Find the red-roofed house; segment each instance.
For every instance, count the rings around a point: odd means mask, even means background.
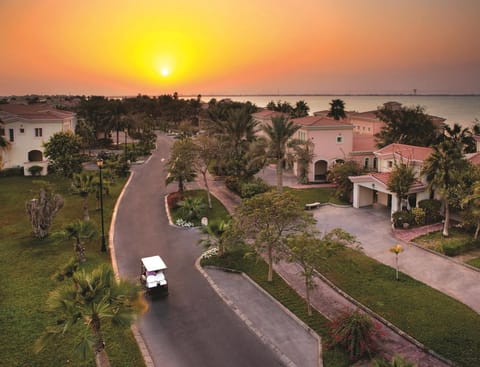
[[[391,144],[374,152],[375,157],[378,162],[378,172],[368,174],[360,176],[351,176],[349,178],[354,185],[353,192],[353,206],[357,208],[370,205],[377,203],[391,208],[392,213],[396,211],[398,207],[398,199],[396,194],[388,190],[387,188],[391,173],[396,163],[404,163],[410,165],[414,170],[418,178],[424,161],[432,152],[432,148],[414,146],[402,144]],[[430,198],[430,193],[426,190],[427,186],[425,178],[416,179],[409,192],[409,203],[416,205],[419,201]]]
[[[44,156],[44,151],[43,144],[49,140],[53,134],[62,131],[74,131],[77,119],[75,113],[59,110],[47,105],[41,104],[28,105],[18,104],[0,104],[0,120],[4,122],[0,132],[9,143],[8,149],[0,152],[3,168],[24,167],[24,175],[30,175],[29,168],[33,166],[40,166],[43,168],[41,174],[46,176],[48,163]]]
[[[291,120],[296,124],[301,126],[297,132],[295,138],[302,140],[309,140],[314,144],[313,159],[309,172],[309,181],[325,181],[327,173],[331,166],[337,162],[343,162],[349,159],[352,151],[353,143],[353,127],[348,119],[340,120],[335,120],[332,118],[320,116],[308,116],[306,117],[298,118]],[[296,163],[294,166],[294,173],[298,175]]]

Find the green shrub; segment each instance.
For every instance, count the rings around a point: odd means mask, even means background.
[[[249,198],[258,194],[263,193],[269,190],[269,185],[265,183],[262,179],[258,178],[256,178],[251,181],[242,183],[240,187],[240,196],[243,198]]]
[[[415,207],[413,208],[412,208],[411,212],[414,217],[414,220],[415,224],[421,226],[425,224],[425,220],[426,216],[425,210],[423,208]]]
[[[393,223],[395,228],[403,228],[405,223],[409,225],[414,225],[415,223],[415,218],[414,214],[411,213],[406,211],[398,211],[394,213],[393,213],[392,217]]]
[[[470,239],[466,241],[463,239],[457,239],[455,240],[451,240],[445,241],[441,243],[441,252],[450,257],[456,256],[476,248],[480,247],[480,240]]]
[[[43,168],[42,166],[35,165],[28,168],[29,173],[33,176],[38,176],[42,172]]]
[[[229,176],[225,178],[225,186],[231,191],[235,193],[240,194],[241,182],[239,178],[233,176]]]
[[[16,167],[13,167],[4,169],[0,171],[0,177],[5,177],[20,176],[24,176],[24,168],[20,166]]]
[[[420,209],[421,207],[425,212],[425,222],[426,224],[430,224],[439,222],[442,218],[441,214],[440,213],[441,203],[439,200],[433,199],[424,199],[426,200],[421,200],[418,204]]]

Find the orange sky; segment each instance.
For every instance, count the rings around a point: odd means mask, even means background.
[[[102,94],[106,95],[163,94],[177,91],[181,94],[314,93],[409,93],[415,88],[421,93],[480,93],[480,0],[241,0],[177,1],[155,0],[0,0],[0,50],[0,95],[40,93],[45,94]]]

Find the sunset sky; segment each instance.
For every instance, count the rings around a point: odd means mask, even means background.
[[[411,93],[415,87],[419,93],[480,93],[480,0],[210,0],[206,1],[174,0],[0,0],[0,95],[45,94],[157,95],[169,93],[190,94],[385,93]]]

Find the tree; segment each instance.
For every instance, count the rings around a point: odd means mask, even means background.
[[[304,278],[306,295],[307,312],[310,317],[312,314],[312,310],[310,300],[310,291],[314,289],[316,285],[314,281],[315,271],[315,260],[320,257],[320,252],[321,246],[320,239],[316,238],[315,235],[308,232],[304,232],[295,235],[290,238],[288,242],[289,252],[288,261],[298,263],[302,268],[301,274]]]
[[[393,143],[398,143],[417,146],[431,146],[437,143],[441,131],[436,128],[431,117],[426,114],[424,108],[417,106],[412,108],[406,107],[401,107],[397,109],[393,109],[387,106],[378,109],[376,113],[377,117],[386,124],[379,133],[375,134],[376,141],[379,148],[386,146]]]
[[[455,197],[455,189],[461,183],[463,171],[467,168],[468,163],[462,153],[461,146],[453,141],[446,140],[433,147],[433,153],[425,160],[422,174],[426,174],[429,190],[435,189],[438,193],[444,206],[445,217],[442,235],[448,237],[449,233],[450,217],[450,203]]]
[[[355,176],[363,174],[364,170],[356,161],[351,160],[343,163],[336,163],[332,168],[328,174],[328,180],[336,184],[337,188],[336,189],[335,195],[342,200],[346,201],[350,200],[353,189],[353,183],[350,181],[349,176]]]
[[[77,194],[83,198],[83,221],[90,221],[88,206],[88,197],[90,193],[95,192],[97,188],[95,180],[95,176],[91,173],[84,172],[80,173],[73,173],[71,185],[73,193]]]
[[[415,173],[412,167],[407,164],[401,162],[395,164],[395,168],[392,170],[387,186],[388,190],[397,194],[398,200],[398,204],[397,211],[400,211],[402,208],[402,202],[406,199],[411,187],[415,180]]]
[[[197,148],[198,157],[195,161],[195,167],[197,171],[201,173],[207,193],[208,206],[211,210],[212,205],[210,189],[208,184],[207,175],[209,167],[212,165],[220,154],[217,140],[213,138],[206,135],[201,135],[194,141]]]
[[[61,236],[62,238],[73,239],[74,241],[74,252],[76,257],[79,262],[85,262],[86,259],[85,254],[85,248],[83,245],[83,241],[92,239],[96,234],[96,228],[92,222],[88,221],[75,220],[64,227],[63,231],[57,234],[57,236]]]
[[[268,281],[271,282],[273,278],[273,262],[281,256],[287,245],[288,237],[292,235],[296,232],[304,230],[315,222],[314,218],[302,209],[297,199],[290,193],[286,192],[282,193],[272,191],[256,195],[251,198],[244,201],[235,214],[233,224],[234,230],[244,239],[246,243],[252,244],[258,254],[266,256],[268,265]]]
[[[307,184],[309,181],[309,169],[314,157],[314,145],[312,141],[308,140],[293,139],[289,142],[289,146],[293,152],[291,152],[287,159],[293,161],[297,161],[298,181],[303,184]]]
[[[448,124],[444,128],[444,133],[440,140],[450,140],[454,142],[459,144],[462,148],[462,153],[472,153],[476,152],[476,141],[472,132],[469,128],[462,128],[460,124],[455,123],[451,128]]]
[[[472,193],[464,198],[462,202],[463,206],[467,208],[467,212],[470,218],[469,218],[474,224],[475,222],[476,227],[474,235],[474,239],[477,240],[480,232],[480,182],[476,182],[472,188]]]
[[[50,293],[46,303],[47,309],[56,316],[57,320],[54,325],[47,328],[44,334],[36,343],[35,348],[37,352],[41,351],[48,343],[53,342],[70,331],[78,333],[80,341],[76,347],[85,360],[90,350],[94,353],[96,365],[100,367],[110,367],[110,362],[105,347],[105,342],[103,334],[103,325],[108,324],[115,328],[125,328],[130,325],[140,309],[139,291],[138,287],[124,280],[116,281],[115,276],[111,268],[103,265],[90,272],[84,270],[74,273],[71,284],[65,283]]]
[[[345,103],[343,100],[339,99],[333,99],[330,104],[330,109],[327,115],[328,117],[332,117],[336,120],[338,120],[346,118],[345,107]]]
[[[185,220],[190,220],[199,219],[200,213],[205,209],[205,205],[202,198],[198,197],[185,197],[184,199],[178,202],[178,206],[181,213]]]
[[[196,158],[196,146],[190,138],[180,140],[176,140],[171,149],[171,156],[166,166],[168,174],[166,181],[167,185],[175,181],[178,181],[178,191],[183,194],[185,187],[185,183],[194,181],[196,174],[194,167],[194,163]]]
[[[283,116],[277,116],[272,118],[272,125],[262,125],[261,129],[265,132],[269,139],[269,145],[267,154],[276,161],[276,167],[277,189],[280,193],[283,189],[283,171],[286,155],[287,143],[301,126],[300,125],[296,125]]]
[[[307,103],[303,100],[298,100],[300,101],[297,101],[295,106],[293,110],[292,117],[297,118],[308,116],[309,111],[310,109]]]
[[[32,227],[34,237],[42,239],[48,236],[50,228],[57,213],[64,206],[64,200],[62,196],[54,193],[50,185],[40,181],[41,186],[38,197],[31,200],[26,203],[26,211],[29,217]]]
[[[228,231],[230,227],[230,221],[223,220],[218,223],[214,222],[202,227],[202,231],[206,236],[202,237],[199,244],[207,248],[218,248],[218,254],[220,257],[224,255],[226,251],[227,246],[232,243],[227,239],[229,239],[229,235]]]
[[[44,143],[45,152],[45,156],[49,159],[49,163],[57,173],[65,177],[72,177],[73,174],[82,171],[80,154],[81,146],[81,142],[79,137],[70,132],[58,132],[53,135],[48,142]]]
[[[9,142],[7,140],[4,135],[4,124],[2,120],[0,118],[0,169],[2,168],[3,164],[3,157],[2,159],[3,154],[2,153],[7,150],[10,146]]]

